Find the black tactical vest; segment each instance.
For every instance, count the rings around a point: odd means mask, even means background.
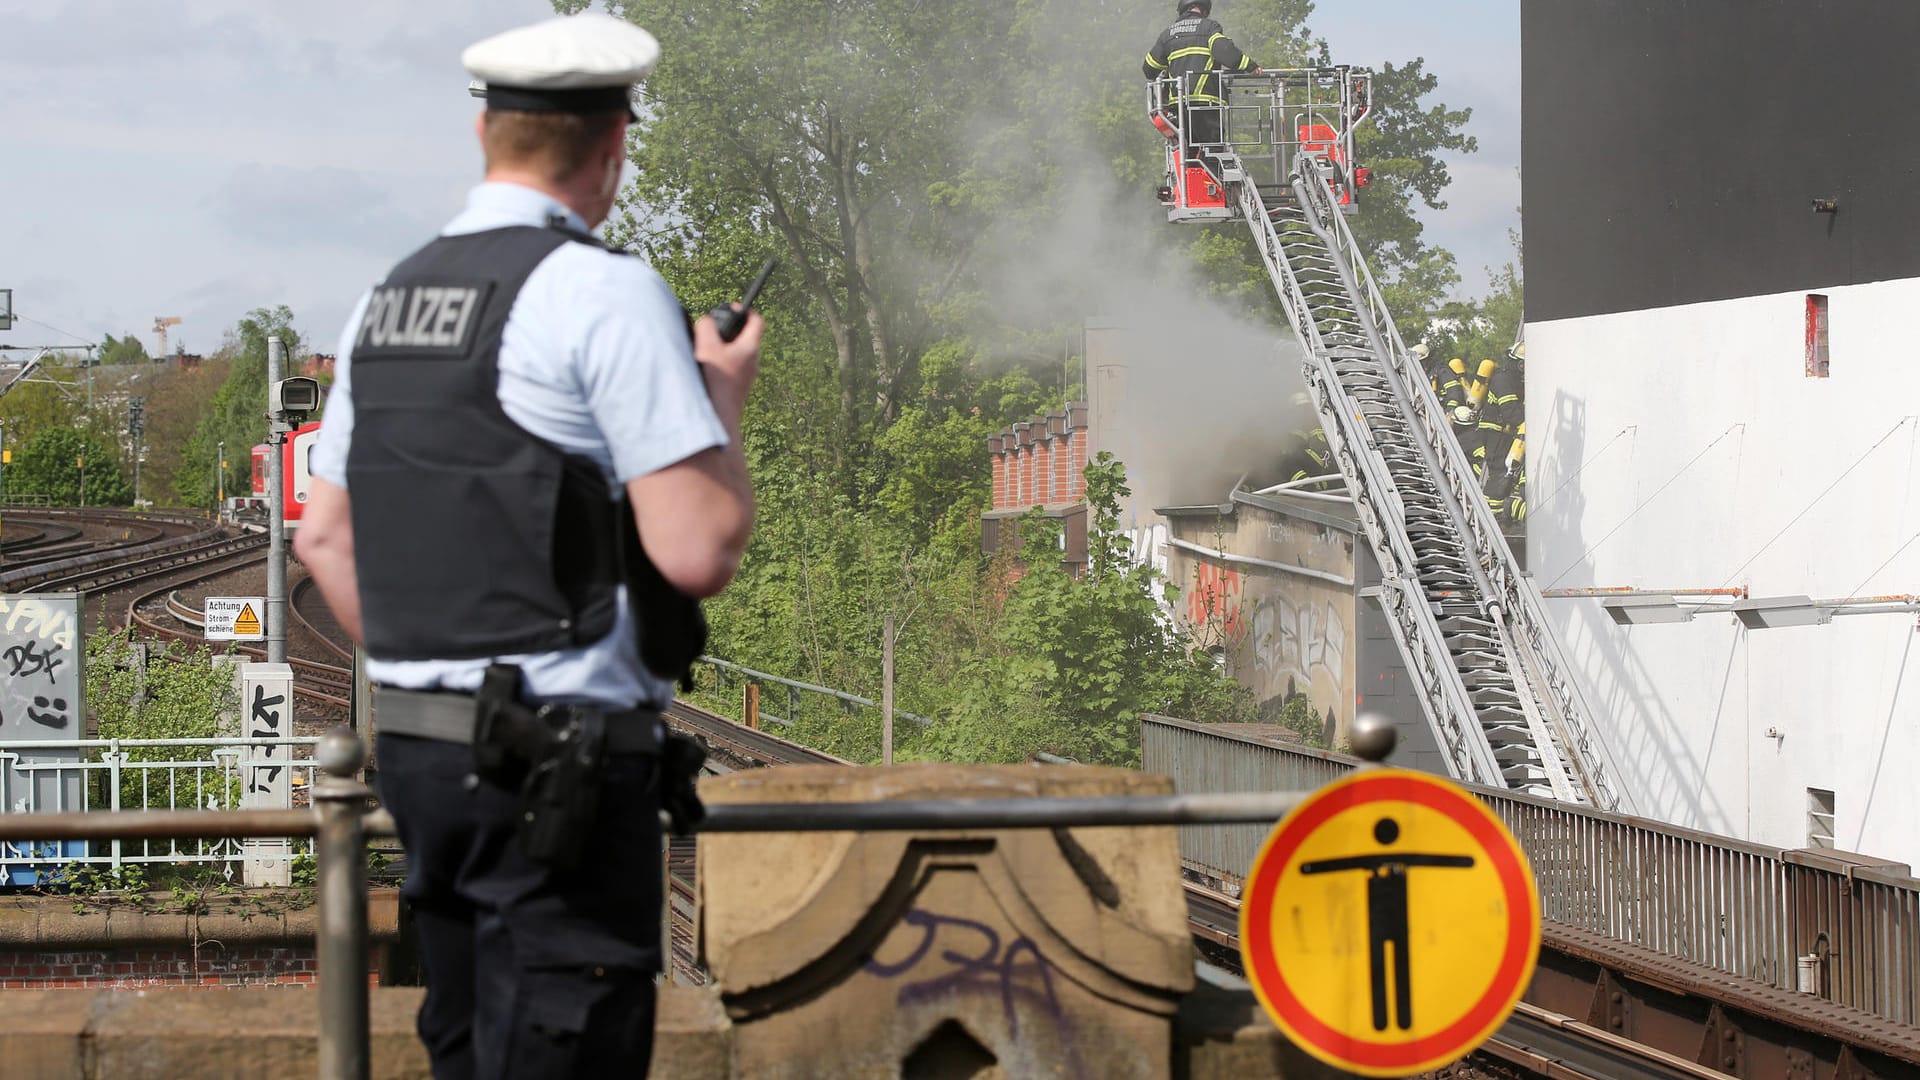
[[[520,226],[436,239],[398,265],[373,292],[351,348],[351,376],[354,422],[347,467],[364,635],[370,656],[384,660],[468,659],[578,647],[602,638],[615,624],[617,585],[629,583],[646,666],[662,678],[680,678],[704,646],[705,627],[697,605],[666,583],[642,551],[629,502],[610,496],[603,472],[592,460],[562,451],[509,419],[498,400],[499,350],[509,312],[527,277],[561,243],[599,241],[571,230]]]

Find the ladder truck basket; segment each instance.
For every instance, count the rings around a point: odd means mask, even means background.
[[[1291,179],[1298,157],[1314,158],[1330,181],[1335,204],[1345,213],[1355,212],[1355,190],[1369,186],[1369,170],[1355,163],[1354,131],[1371,114],[1371,76],[1364,70],[1341,66],[1267,70],[1258,75],[1218,73],[1218,100],[1196,99],[1185,93],[1178,77],[1165,77],[1149,84],[1148,118],[1165,138],[1166,183],[1160,194],[1172,221],[1222,220],[1236,216],[1236,200],[1226,197],[1230,184],[1253,183],[1268,208],[1294,203]]]

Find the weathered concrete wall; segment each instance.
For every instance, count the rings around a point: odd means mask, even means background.
[[[734,1076],[892,1078],[938,1068],[946,1075],[986,1078],[1040,1076],[1149,1079],[1172,1076],[1175,1012],[1193,981],[1192,956],[1172,828],[909,833],[717,835],[702,838],[700,853],[704,956],[734,1027]],[[890,768],[789,767],[740,773],[703,782],[702,796],[713,802],[801,802],[1170,793],[1166,778],[1115,769],[913,765]]]
[[[318,995],[237,989],[210,989],[196,992],[137,992],[66,990],[0,992],[0,1059],[10,1080],[142,1080],[185,1077],[207,1080],[316,1075],[317,1069]],[[373,1076],[378,1080],[422,1080],[429,1076],[425,1051],[414,1034],[412,1021],[424,992],[415,988],[375,990],[371,1015]]]
[[[1350,531],[1237,502],[1228,512],[1205,515],[1185,510],[1168,518],[1172,538],[1217,551],[1303,568],[1347,580],[1345,584],[1256,565],[1219,559],[1169,544],[1166,549],[1168,580],[1182,591],[1174,615],[1198,646],[1224,650],[1232,677],[1252,689],[1263,706],[1279,708],[1291,693],[1306,695],[1319,716],[1331,712],[1335,721],[1325,736],[1331,743],[1344,739],[1353,715],[1358,683],[1354,536]]]

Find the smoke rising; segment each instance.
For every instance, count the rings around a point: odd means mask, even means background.
[[[1063,314],[1084,326],[1084,345],[1074,373],[1094,407],[1093,449],[1110,451],[1127,464],[1136,517],[1156,506],[1223,502],[1238,478],[1251,488],[1280,481],[1283,458],[1298,445],[1298,431],[1318,426],[1313,411],[1295,400],[1303,390],[1300,351],[1269,287],[1254,295],[1217,296],[1229,287],[1198,270],[1195,248],[1205,247],[1210,256],[1229,251],[1247,226],[1237,221],[1210,227],[1169,223],[1155,196],[1159,170],[1143,181],[1120,183],[1110,159],[1082,143],[1068,141],[1050,146],[1046,166],[1060,178],[1059,210],[1019,230],[993,230],[978,255],[990,269],[992,324],[978,328],[975,335],[990,340],[1009,323],[1028,326],[1061,323]],[[1158,155],[1158,137],[1146,121],[1143,94],[1139,125],[1144,154]],[[1238,257],[1233,260],[1235,285],[1240,279]]]

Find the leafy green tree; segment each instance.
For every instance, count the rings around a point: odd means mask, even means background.
[[[71,428],[42,428],[14,457],[13,465],[6,470],[5,481],[9,495],[44,496],[55,505],[124,506],[132,502],[131,486],[120,471],[118,448],[93,435]],[[84,500],[81,492],[84,473]]]
[[[209,648],[168,642],[136,646],[122,633],[104,628],[87,639],[86,703],[102,738],[137,739],[210,739],[218,736],[220,714],[238,708],[238,694],[230,672],[212,664]],[[237,801],[237,779],[212,768],[193,771],[170,784],[143,784],[141,770],[130,770],[122,780],[121,805],[125,808],[204,808],[210,798],[221,808],[231,808]],[[129,761],[214,761],[210,747],[197,752],[183,747],[128,748]]]
[[[99,363],[104,366],[124,365],[150,362],[151,358],[136,335],[130,333],[126,336],[116,339],[111,333],[105,336],[97,351]]]
[[[955,709],[951,719],[927,734],[930,749],[941,756],[979,760],[1020,760],[1042,750],[1086,762],[1138,764],[1138,718],[1142,712],[1169,712],[1200,720],[1251,719],[1251,694],[1223,678],[1207,654],[1191,651],[1163,617],[1153,596],[1161,584],[1157,570],[1130,560],[1119,514],[1120,500],[1127,495],[1124,466],[1104,452],[1085,469],[1089,557],[1083,574],[1074,578],[1051,553],[1058,543],[1058,525],[1036,514],[1023,521],[1021,549],[1029,554],[991,643],[968,670],[986,692],[968,698]]]
[[[227,376],[187,444],[172,478],[175,492],[182,504],[212,506],[216,490],[214,475],[219,444],[224,440],[226,451],[225,487],[229,493],[250,489],[249,447],[265,441],[269,429],[265,418],[268,338],[277,335],[282,339],[288,361],[304,352],[303,340],[293,327],[294,313],[283,304],[272,308],[253,309],[229,334],[220,356],[228,362]]]
[[[14,386],[0,401],[0,428],[4,429],[5,447],[18,451],[44,429],[78,429],[86,424],[81,399],[48,382],[33,382]],[[18,490],[12,487],[13,482],[10,477],[7,482],[9,491]]]
[[[1473,361],[1486,358],[1502,358],[1517,338],[1524,318],[1522,251],[1519,234],[1515,233],[1510,236],[1514,247],[1514,259],[1489,275],[1489,292],[1478,301],[1449,303],[1440,307],[1434,320],[1425,329],[1424,338],[1436,352]]]
[[[929,729],[898,725],[900,755],[1010,761],[1042,749],[1088,760],[1130,760],[1135,714],[1148,707],[1206,717],[1247,716],[1243,695],[1159,621],[1150,574],[1117,560],[1078,580],[1053,565],[1032,565],[1018,582],[979,549],[979,513],[989,501],[986,438],[1072,394],[1060,347],[1090,314],[1113,311],[1115,267],[1172,290],[1196,280],[1232,310],[1280,331],[1281,314],[1244,226],[1170,228],[1154,199],[1163,144],[1145,120],[1139,56],[1172,14],[1166,0],[1011,0],[998,6],[885,0],[765,0],[748,8],[630,0],[616,7],[668,43],[630,149],[637,172],[609,234],[648,256],[692,311],[733,299],[762,258],[784,263],[758,303],[768,320],[761,375],[743,422],[745,451],[760,496],[756,531],[733,587],[708,604],[714,655],[878,699],[883,618],[897,621],[896,698],[903,709],[939,719]],[[1379,178],[1354,222],[1393,301],[1418,324],[1457,281],[1451,257],[1423,243],[1413,199],[1440,206],[1450,157],[1475,148],[1461,131],[1468,113],[1433,103],[1438,85],[1417,59],[1376,74],[1374,129],[1363,129],[1361,155]],[[1228,28],[1258,62],[1276,68],[1324,55],[1307,0],[1239,0]],[[857,760],[878,759],[878,716],[819,698],[772,693],[762,708],[791,721],[802,740]],[[712,687],[710,702],[737,704],[738,684]],[[1119,530],[1095,511],[1095,533],[1117,545]]]

